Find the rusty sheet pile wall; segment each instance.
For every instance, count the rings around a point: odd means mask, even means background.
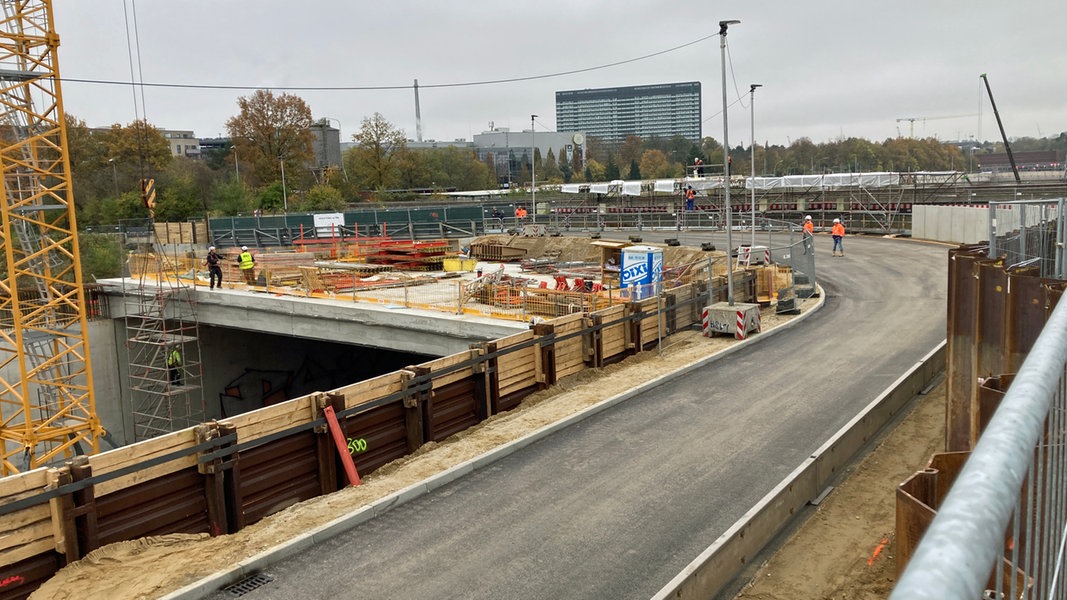
[[[1037,267],[1009,268],[1003,259],[987,258],[987,244],[961,246],[949,252],[946,380],[946,452],[934,455],[928,465],[900,485],[896,490],[897,574],[901,573],[999,404],[1015,373],[1021,366],[1067,286],[1067,281],[1039,278]],[[1006,558],[1002,571],[1006,581],[1015,576]],[[1008,544],[1016,534],[1009,527],[1005,539]]]
[[[363,476],[434,441],[439,442],[492,416],[516,408],[526,396],[586,369],[602,367],[654,346],[658,337],[689,328],[709,298],[705,285],[694,284],[673,290],[658,313],[656,299],[611,306],[600,311],[571,314],[532,325],[531,330],[491,342],[472,345],[470,350],[326,392],[319,392],[216,422],[212,422],[90,457],[79,457],[62,466],[32,471],[0,480],[0,581],[8,582],[0,592],[2,598],[24,598],[64,565],[105,544],[152,535],[205,532],[215,535],[232,533],[300,501],[336,491],[347,483],[334,442],[327,428],[322,409],[330,405],[336,414],[359,472]]]

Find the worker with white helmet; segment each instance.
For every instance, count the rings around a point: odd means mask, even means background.
[[[833,239],[833,243],[832,256],[837,256],[838,249],[840,251],[840,256],[844,257],[843,238],[845,234],[845,229],[839,218],[834,218],[831,232]]]
[[[811,215],[806,215],[803,227],[803,235],[802,233],[804,250],[803,254],[808,254],[809,252],[814,255],[813,235],[814,229],[813,221]]]
[[[210,289],[214,289],[217,285],[221,290],[222,284],[222,272],[220,263],[220,259],[214,246],[209,246],[207,255],[205,259],[204,263],[208,268],[209,273]]]
[[[255,259],[246,246],[242,246],[240,255],[238,257],[237,262],[243,276],[245,283],[251,286],[255,284],[255,275],[254,271],[255,263]]]

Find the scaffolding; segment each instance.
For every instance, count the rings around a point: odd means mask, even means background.
[[[129,256],[142,264],[129,265],[130,278],[123,278],[123,291],[129,386],[132,403],[135,439],[140,441],[201,423],[205,420],[205,405],[202,381],[202,369],[198,330],[195,282],[184,281],[177,271],[178,260],[166,256],[161,243],[155,237],[153,243]]]

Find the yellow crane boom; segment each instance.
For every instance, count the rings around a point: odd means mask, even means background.
[[[99,449],[98,438],[104,434],[95,410],[84,296],[57,53],[59,38],[54,29],[51,0],[2,0],[4,22],[0,32],[0,167],[3,197],[0,210],[0,346],[0,471],[5,475],[42,466],[80,452],[93,453]]]

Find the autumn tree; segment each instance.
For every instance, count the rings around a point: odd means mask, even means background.
[[[563,177],[560,171],[558,162],[553,149],[549,148],[547,155],[545,158],[543,169],[539,170],[537,174],[537,180],[541,182],[552,183],[558,183],[562,181]]]
[[[649,179],[654,179],[672,176],[674,172],[672,165],[668,162],[666,154],[662,151],[657,149],[650,149],[642,153],[639,166],[641,177]]]
[[[313,159],[313,136],[310,130],[312,123],[312,114],[308,105],[300,97],[285,93],[278,96],[267,90],[258,90],[249,97],[238,97],[239,114],[229,119],[226,126],[242,166],[251,166],[249,177],[254,186],[281,180],[283,162],[287,176],[299,177],[306,172],[305,166]]]
[[[363,189],[383,190],[396,187],[401,178],[399,167],[407,152],[406,137],[403,131],[394,127],[382,114],[377,112],[371,117],[365,117],[362,121],[360,131],[353,136],[354,141],[359,144],[346,156],[352,163],[349,171],[353,173]]]
[[[340,192],[336,188],[323,184],[319,184],[310,188],[302,199],[300,209],[307,211],[339,211],[344,209],[346,204]]]

